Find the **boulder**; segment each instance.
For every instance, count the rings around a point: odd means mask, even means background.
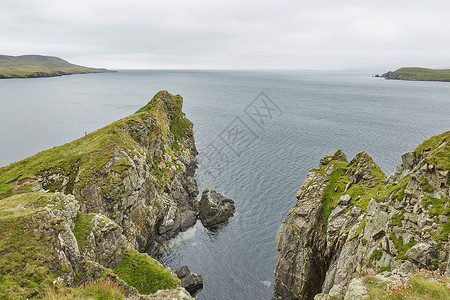
[[[233,216],[235,211],[234,201],[229,198],[222,195],[211,189],[205,189],[202,194],[199,207],[199,218],[204,226],[208,228],[215,227],[221,224],[226,222],[229,218]]]
[[[427,243],[420,243],[415,245],[410,249],[406,252],[406,257],[407,256],[409,260],[423,268],[426,268],[432,265],[433,261],[434,260],[438,258],[438,254],[439,254],[438,250]]]
[[[176,273],[177,276],[181,281],[182,286],[192,295],[203,288],[203,282],[202,277],[196,274],[190,272],[189,268],[187,266],[183,266],[177,270]]]

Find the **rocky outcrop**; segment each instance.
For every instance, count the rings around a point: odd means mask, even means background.
[[[162,242],[173,237],[179,232],[185,230],[194,224],[196,220],[194,205],[198,190],[194,176],[196,165],[195,157],[197,153],[193,138],[192,123],[184,117],[182,110],[182,98],[178,95],[174,96],[165,91],[161,91],[146,106],[133,115],[110,125],[79,140],[77,147],[83,149],[90,143],[97,144],[102,137],[110,139],[91,151],[69,161],[64,161],[62,165],[44,170],[37,176],[36,184],[49,191],[58,191],[74,195],[80,202],[81,212],[103,214],[113,220],[123,229],[123,233],[137,250],[156,255]]]
[[[423,268],[448,273],[450,223],[448,216],[450,212],[449,193],[450,179],[449,175],[450,131],[427,140],[413,151],[402,156],[402,163],[388,179],[365,151],[359,153],[348,163],[342,151],[332,152],[321,160],[319,168],[310,170],[297,195],[297,202],[284,221],[277,234],[277,245],[280,255],[275,274],[275,295],[281,299],[313,299],[315,295],[321,293],[320,297],[334,297],[341,298],[346,293],[352,279],[360,277],[368,270],[401,272],[407,274]],[[345,299],[357,299],[350,295]],[[352,288],[352,293],[361,293]]]
[[[228,219],[234,215],[235,210],[234,201],[229,198],[222,195],[211,189],[205,189],[202,194],[199,206],[199,218],[204,226],[208,228],[216,227],[228,221]]]
[[[199,191],[194,176],[196,165],[196,150],[193,137],[192,124],[183,114],[181,97],[162,90],[147,105],[132,115],[114,123],[71,143],[42,152],[34,156],[0,169],[0,239],[8,242],[0,244],[0,274],[8,274],[8,281],[0,286],[0,293],[12,298],[32,297],[54,282],[73,287],[99,278],[115,282],[123,288],[127,296],[154,299],[149,295],[161,290],[156,298],[192,299],[174,274],[145,253],[157,254],[162,243],[196,223],[198,203],[195,199]],[[9,260],[18,261],[15,265],[7,266]]]
[[[201,276],[190,272],[189,268],[186,266],[184,266],[180,268],[175,272],[177,276],[181,281],[181,285],[191,294],[195,294],[196,293],[203,288],[203,280]]]

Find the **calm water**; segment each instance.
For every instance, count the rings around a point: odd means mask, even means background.
[[[295,194],[309,169],[317,166],[320,158],[331,150],[343,149],[350,160],[358,151],[366,150],[388,175],[400,161],[401,154],[412,149],[428,137],[450,129],[450,83],[390,81],[370,77],[371,73],[354,73],[291,71],[122,71],[117,73],[69,76],[54,78],[18,80],[0,80],[0,145],[0,167],[43,150],[68,142],[134,112],[145,104],[158,91],[164,89],[184,96],[184,110],[189,119],[193,121],[197,147],[200,152],[198,176],[200,188],[211,187],[235,200],[237,212],[230,222],[214,232],[207,231],[199,224],[171,242],[160,260],[174,269],[187,264],[192,271],[203,276],[205,287],[198,295],[198,299],[271,299],[273,294],[273,273],[278,257],[275,240],[277,230],[288,211],[295,203]],[[237,125],[241,131],[236,140],[231,134]],[[256,98],[262,90],[272,100]],[[246,113],[256,112],[255,105],[266,118]]]

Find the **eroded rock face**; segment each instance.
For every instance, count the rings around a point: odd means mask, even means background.
[[[235,209],[234,205],[234,201],[229,198],[222,195],[211,189],[205,189],[202,194],[199,207],[199,218],[204,226],[209,228],[218,226],[228,221],[228,219],[234,215]]]
[[[359,153],[348,163],[340,151],[331,153],[321,160],[319,168],[310,170],[297,195],[297,202],[284,221],[277,234],[277,244],[280,256],[275,273],[275,295],[281,299],[313,299],[315,295],[320,293],[320,297],[337,297],[346,293],[352,279],[360,277],[364,272],[371,268],[378,272],[389,270],[395,272],[409,274],[421,268],[433,269],[448,273],[449,248],[448,237],[450,225],[448,216],[450,211],[449,194],[449,151],[450,131],[428,140],[413,151],[402,156],[402,163],[388,179],[366,152]],[[360,291],[353,285],[351,294],[345,298],[356,299]]]
[[[197,152],[193,138],[192,124],[184,115],[182,108],[183,98],[178,95],[172,95],[165,90],[157,94],[148,105],[133,115],[120,121],[118,125],[109,129],[116,134],[117,142],[84,157],[79,161],[72,164],[68,171],[63,168],[52,168],[42,173],[38,181],[41,187],[75,195],[79,200],[82,213],[98,213],[107,216],[113,220],[123,229],[123,233],[136,249],[156,255],[162,243],[195,224],[197,212],[193,209],[198,190],[194,176],[197,165],[195,157]],[[94,162],[85,166],[90,159]],[[104,152],[109,154],[102,157]],[[106,131],[109,127],[100,130]],[[84,139],[90,138],[89,134]]]

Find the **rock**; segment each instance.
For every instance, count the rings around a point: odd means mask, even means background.
[[[167,290],[161,290],[156,293],[153,295],[135,297],[131,298],[126,298],[129,300],[148,300],[152,299],[159,300],[195,300],[195,298],[190,295],[185,289],[181,287],[176,287],[178,288]]]
[[[345,295],[344,300],[359,300],[368,298],[367,289],[364,284],[360,278],[354,278],[350,283],[346,294]]]
[[[235,209],[233,200],[222,195],[218,193],[211,189],[205,189],[202,194],[199,207],[199,218],[204,226],[208,228],[215,227],[219,225],[228,221],[228,219],[234,215]]]
[[[192,295],[193,295],[203,288],[203,282],[202,277],[196,274],[190,272],[189,268],[186,266],[184,266],[180,268],[175,272],[177,276],[181,281],[182,286]]]
[[[407,170],[411,170],[413,165],[414,165],[415,158],[415,154],[412,152],[408,152],[403,154],[402,153],[401,159],[402,157],[402,162],[403,168]]]
[[[332,151],[330,152],[324,157],[320,160],[320,166],[325,166],[330,162],[333,160],[348,162],[346,157],[343,151],[342,150],[338,150],[336,151]]]
[[[350,203],[351,199],[351,196],[348,194],[341,196],[338,198],[338,205],[346,206]]]
[[[360,278],[361,274],[371,272],[375,273],[385,269],[391,269],[393,274],[403,273],[407,276],[420,269],[437,270],[450,274],[450,243],[447,236],[450,184],[447,158],[450,152],[450,131],[427,140],[412,152],[402,154],[402,163],[390,177],[386,178],[381,170],[366,152],[360,152],[346,165],[342,163],[343,158],[333,152],[321,159],[319,168],[310,170],[296,195],[297,201],[286,217],[277,234],[277,248],[280,254],[275,273],[275,296],[282,299],[298,299],[307,300],[328,295],[338,299],[348,291],[344,299],[361,299],[367,296]]]
[[[328,294],[325,294],[322,293],[318,294],[314,296],[314,300],[333,300],[333,297]]]
[[[415,245],[406,252],[406,254],[407,258],[420,267],[425,268],[432,266],[434,260],[438,258],[439,253],[437,249],[426,243],[420,243]]]
[[[361,215],[361,211],[362,211],[361,207],[356,206],[352,208],[351,212],[351,216],[355,218],[357,218]]]

